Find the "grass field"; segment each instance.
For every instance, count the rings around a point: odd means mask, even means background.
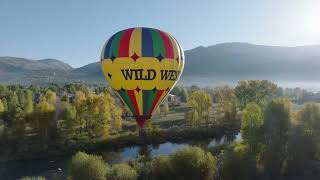
[[[186,104],[182,104],[182,105],[168,108],[171,110],[167,113],[161,112],[161,114],[157,113],[159,112],[155,112],[150,120],[150,121],[152,124],[153,125],[158,126],[161,128],[168,128],[174,126],[181,125],[187,123],[184,116],[185,116],[185,112],[189,111],[190,109]],[[136,126],[136,124],[135,120],[131,117],[129,118],[125,118],[123,123],[124,127],[133,128],[131,127]]]

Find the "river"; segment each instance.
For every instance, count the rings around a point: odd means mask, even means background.
[[[140,155],[149,156],[151,159],[159,155],[165,155],[169,154],[178,149],[185,147],[189,145],[202,147],[207,148],[213,147],[217,145],[222,144],[228,141],[240,141],[242,135],[238,134],[233,137],[228,137],[224,136],[219,138],[215,138],[207,139],[199,141],[189,141],[181,143],[176,143],[168,142],[156,145],[135,146],[131,147],[122,148],[115,151],[105,150],[99,150],[90,153],[101,155],[105,161],[111,164],[122,162],[127,160],[131,158],[136,158]],[[9,180],[13,180],[18,179],[24,176],[43,176],[49,179],[55,179],[55,177],[66,177],[68,164],[70,160],[70,155],[65,157],[54,157],[46,159],[30,160],[27,161],[9,162],[4,165],[0,168],[0,173],[2,174],[0,179]]]

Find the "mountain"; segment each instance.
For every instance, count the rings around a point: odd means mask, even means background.
[[[207,47],[199,47],[185,52],[186,60],[185,75],[192,75],[196,74],[200,75],[227,76],[249,76],[268,77],[272,76],[291,77],[297,78],[297,76],[319,75],[320,59],[320,46],[310,46],[288,47],[266,46],[249,44],[247,43],[225,43]]]
[[[54,69],[60,69],[65,71],[69,71],[73,69],[70,65],[59,60],[53,59],[43,59],[36,61],[42,64],[45,64]]]
[[[0,71],[5,72],[12,72],[23,71],[27,72],[38,71],[68,71],[72,69],[73,68],[69,65],[58,60],[52,59],[47,59],[39,60],[37,61],[24,58],[11,57],[7,56],[5,57],[0,57]]]
[[[201,46],[184,52],[186,60],[185,69],[180,83],[189,85],[192,84],[200,84],[209,85],[218,83],[235,82],[242,79],[267,79],[277,81],[320,81],[320,45],[308,46],[286,47],[257,45],[246,43],[224,43],[206,47]],[[35,84],[44,85],[50,83],[65,83],[76,82],[92,84],[105,84],[105,80],[102,73],[99,62],[92,63],[79,68],[73,68],[69,65],[61,61],[54,59],[30,60],[30,59],[11,57],[0,57],[0,83],[11,84]]]
[[[222,83],[229,82],[234,83],[239,80],[248,79],[266,79],[278,82],[290,82],[294,81],[298,82],[309,81],[320,81],[320,45],[308,46],[286,47],[257,45],[246,43],[224,43],[206,47],[201,46],[187,51],[185,53],[186,60],[185,69],[182,80],[184,84],[188,84],[188,82],[199,82],[206,85],[214,83]]]
[[[106,84],[106,81],[103,73],[101,69],[100,62],[94,62],[79,68],[77,68],[72,71],[72,76],[74,80],[78,79],[82,81],[83,82],[90,84]]]
[[[53,59],[33,60],[23,58],[11,57],[8,56],[4,57],[0,57],[0,84],[15,84],[28,85],[30,84],[45,85],[52,82],[58,82],[65,83],[69,81],[68,75],[73,68],[69,65],[58,60]]]
[[[68,64],[56,59],[49,59],[33,60],[24,58],[12,57],[7,56],[5,57],[0,57],[0,84],[15,84],[28,85],[32,84],[37,85],[47,85],[51,83],[56,83],[60,84],[67,83],[76,83],[99,84],[106,84],[100,67],[98,63],[89,64],[80,68],[73,68]]]

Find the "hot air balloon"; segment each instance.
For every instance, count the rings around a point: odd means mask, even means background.
[[[180,45],[174,37],[167,33],[157,29],[142,27],[137,27],[135,28],[125,29],[114,34],[104,45],[101,56],[101,64],[103,72],[110,86],[116,91],[119,96],[128,107],[132,113],[140,127],[143,128],[145,121],[150,119],[154,111],[174,86],[181,75],[184,67],[184,53]]]

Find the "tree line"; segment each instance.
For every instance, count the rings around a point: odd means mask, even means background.
[[[49,144],[58,143],[65,143],[78,140],[106,138],[113,132],[120,131],[122,126],[122,110],[115,103],[113,96],[108,89],[102,89],[100,88],[92,89],[82,86],[71,86],[67,85],[59,90],[54,87],[39,88],[16,86],[0,86],[0,119],[2,120],[1,137],[1,143],[16,145],[28,144],[25,142],[36,141],[41,144],[43,149],[46,149]],[[71,93],[73,100],[68,99],[68,93]]]

